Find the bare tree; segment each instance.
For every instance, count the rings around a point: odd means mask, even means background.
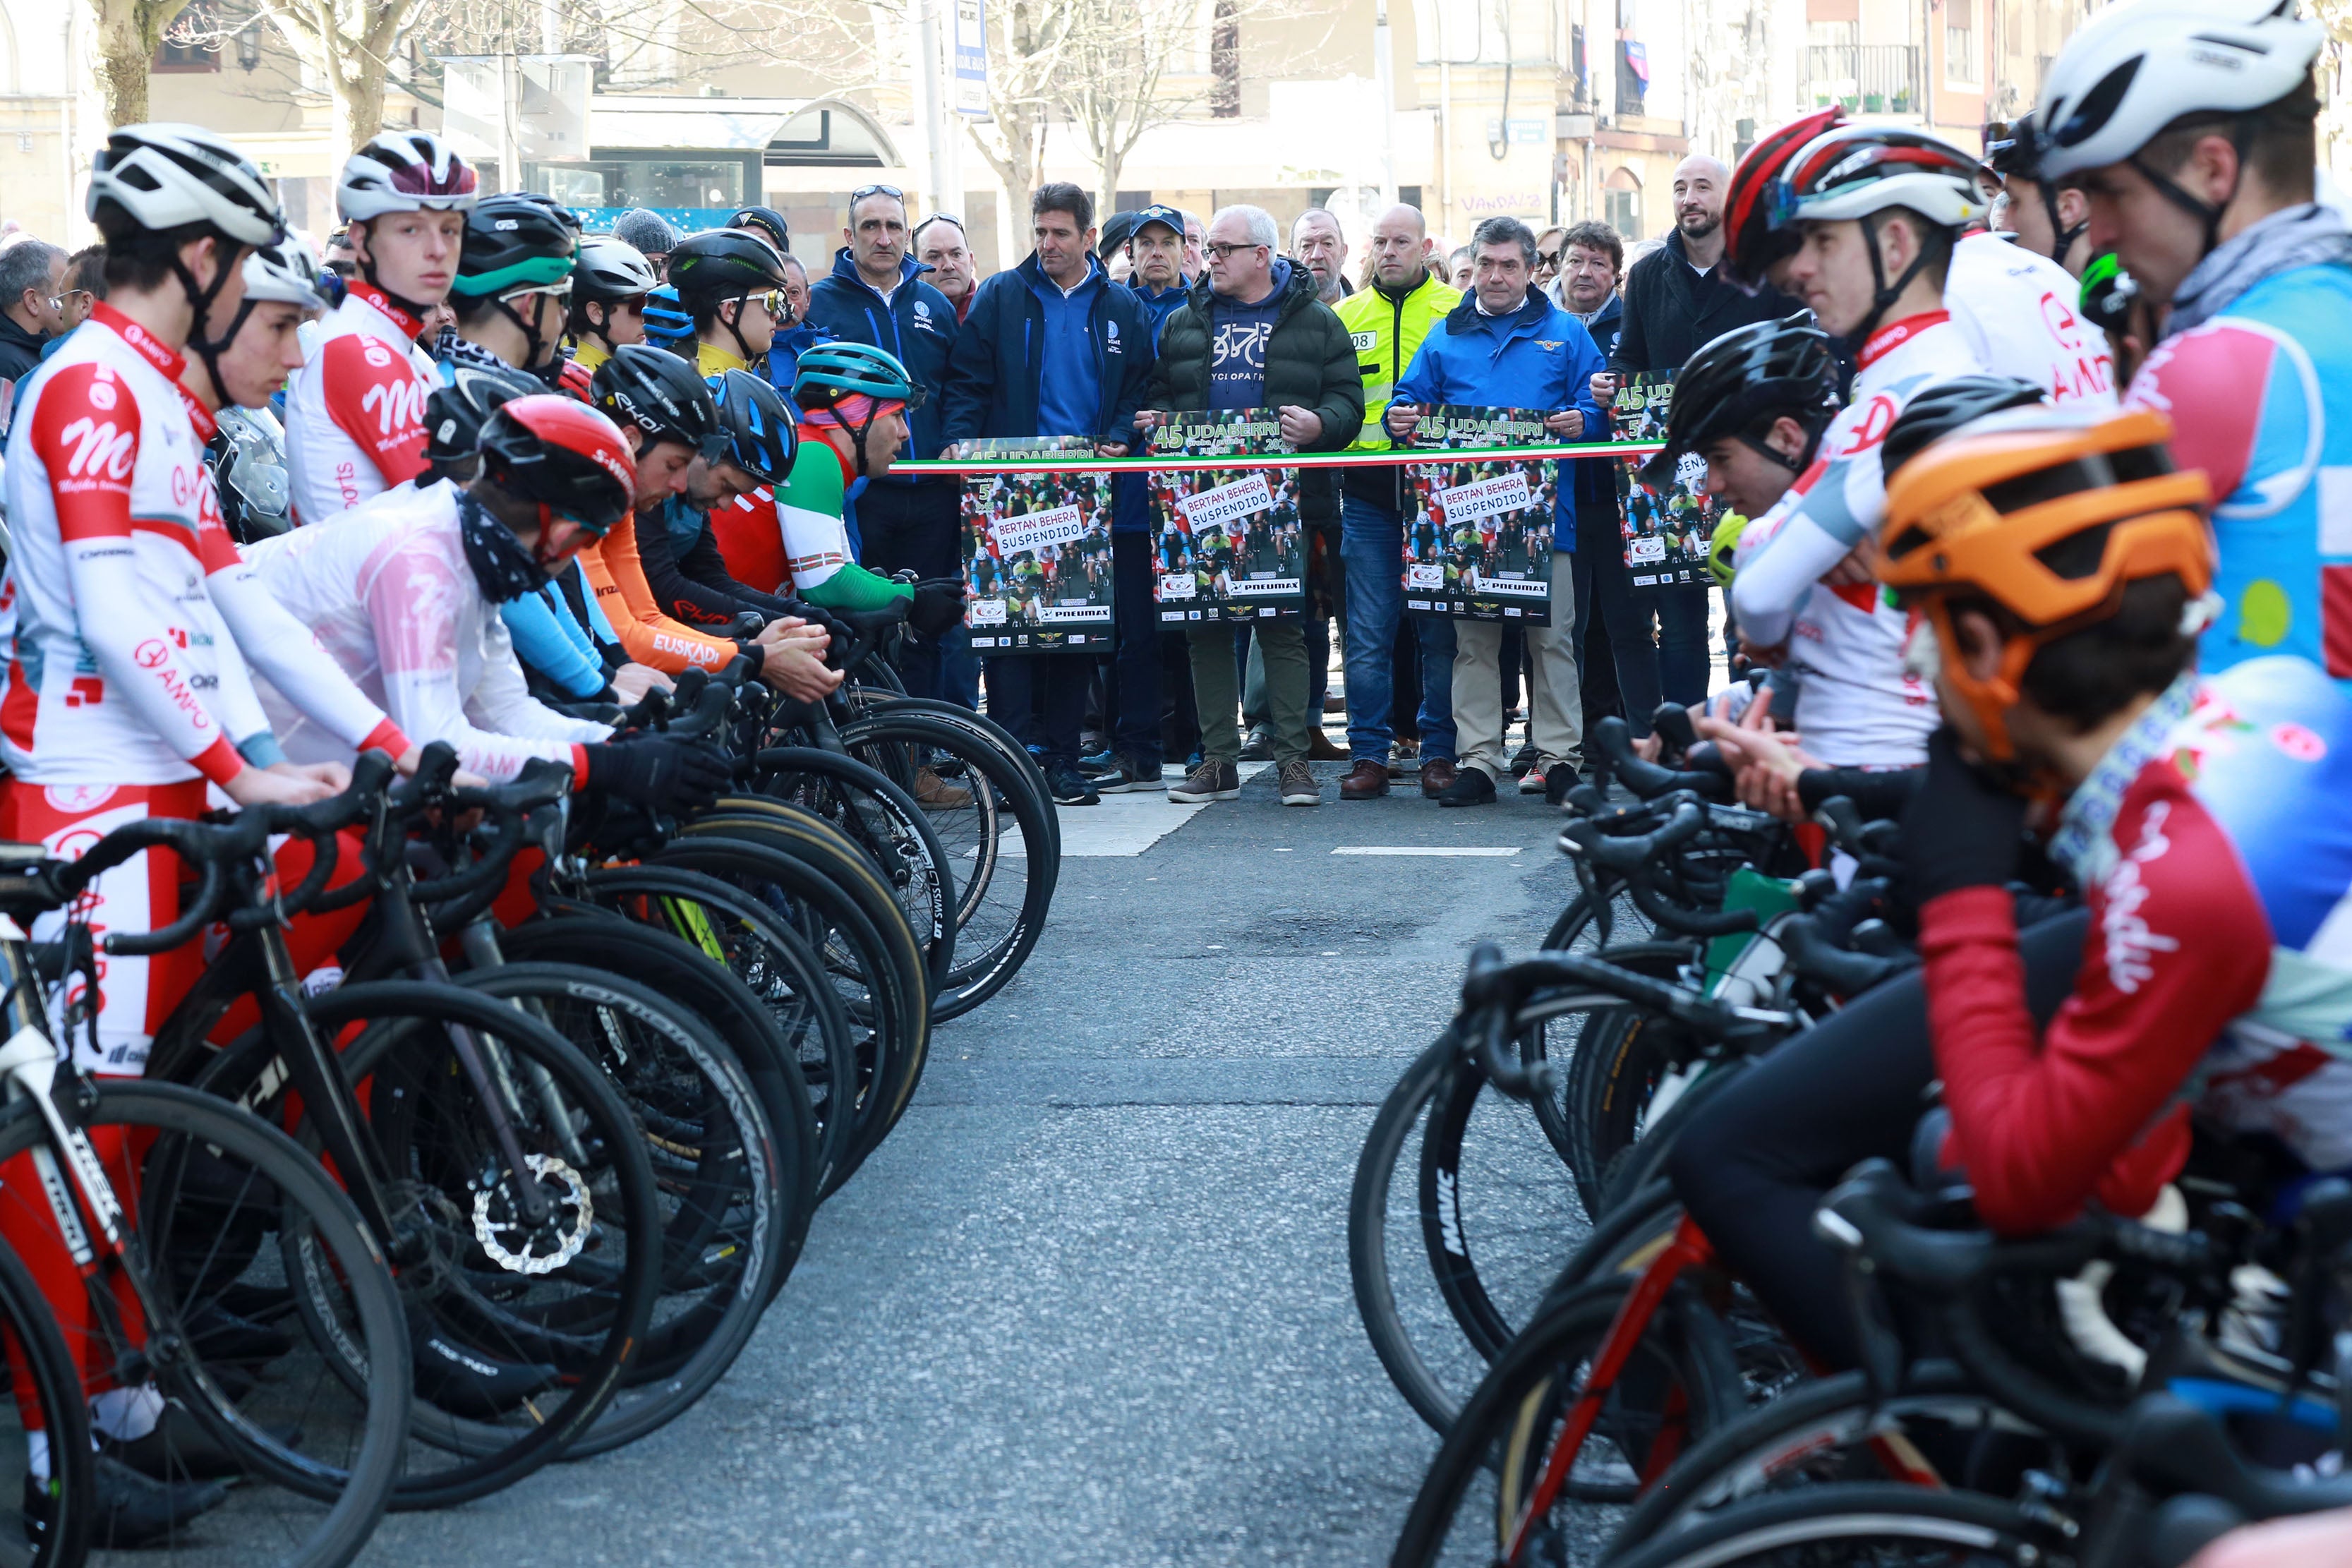
[[[989,123],[969,125],[971,139],[998,177],[1018,225],[1025,218],[1031,196],[1043,180],[1045,132],[1056,104],[1055,84],[1064,71],[1073,67],[1074,37],[1087,10],[1104,0],[1006,0],[991,7]]]
[[[1116,209],[1118,178],[1125,161],[1145,132],[1180,117],[1194,100],[1164,92],[1165,78],[1181,73],[1192,54],[1201,0],[1085,0],[1067,49],[1071,68],[1062,74],[1059,105],[1087,146],[1097,168],[1097,210],[1106,215]],[[1218,0],[1220,24],[1234,0]]]
[[[383,131],[384,90],[395,47],[424,0],[287,0],[262,12],[297,54],[323,81],[331,101],[332,131],[341,154],[354,150]]]
[[[149,119],[149,90],[151,64],[165,32],[184,9],[189,0],[89,0],[96,29],[97,73],[105,96],[110,124],[115,126],[143,122]]]

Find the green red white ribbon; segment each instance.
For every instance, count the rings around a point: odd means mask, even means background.
[[[891,464],[890,475],[1180,471],[1254,471],[1273,468],[1317,468],[1400,466],[1465,462],[1642,458],[1661,450],[1664,443],[1615,442],[1548,446],[1459,448],[1412,448],[1322,453],[1242,455],[1214,458],[1175,457],[992,458],[902,460]]]

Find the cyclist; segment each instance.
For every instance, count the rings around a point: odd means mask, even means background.
[[[477,201],[475,171],[435,136],[422,131],[380,134],[351,157],[339,178],[337,198],[358,270],[342,301],[320,322],[317,347],[291,384],[286,402],[289,474],[294,516],[300,523],[321,521],[416,475],[422,468],[424,404],[436,380],[430,355],[416,342],[450,289],[461,247],[465,214]]]
[[[751,369],[763,359],[779,328],[792,325],[793,316],[782,294],[787,282],[782,260],[775,247],[758,234],[740,229],[722,229],[689,236],[670,254],[668,278],[683,310],[691,317],[695,338],[694,357],[698,371],[706,379],[730,369]]]
[[[2088,203],[2078,183],[2069,179],[2043,180],[2038,177],[2039,146],[2032,113],[2011,121],[1988,123],[1983,133],[1986,166],[1999,178],[2001,191],[1993,213],[1996,227],[2013,236],[2019,247],[2053,259],[2079,280],[2094,253],[2086,239]]]
[[[837,688],[841,675],[823,665],[830,636],[804,606],[785,604],[782,615],[751,636],[734,636],[732,620],[723,631],[688,626],[665,613],[649,575],[648,554],[640,542],[652,533],[663,535],[655,551],[665,573],[676,571],[661,510],[686,489],[692,466],[730,445],[710,390],[686,362],[665,351],[640,345],[621,350],[599,371],[592,392],[596,403],[622,428],[635,453],[634,515],[621,520],[592,553],[583,552],[581,568],[630,658],[672,674],[692,666],[722,669],[740,655],[756,658],[761,679],[789,695],[813,700]],[[663,584],[677,593],[667,574]]]
[[[577,219],[547,198],[523,194],[503,194],[484,197],[467,216],[462,250],[449,299],[458,326],[457,347],[450,359],[502,363],[526,370],[553,388],[562,371],[561,342],[579,242]]]
[[[2136,375],[2129,397],[2173,417],[2178,460],[2211,479],[2223,617],[2205,641],[2208,668],[2273,652],[2291,653],[2352,679],[2352,544],[2345,535],[2352,504],[2325,476],[2352,462],[2352,345],[2340,327],[2352,302],[2352,238],[2336,210],[2314,201],[2317,96],[2311,75],[2327,32],[2282,5],[2248,22],[2162,3],[2105,12],[2073,37],[2053,65],[2036,111],[2043,180],[2078,179],[2090,200],[2090,246],[2113,251],[2149,305],[2170,308],[2161,337]]]
[[[661,736],[614,742],[609,725],[555,713],[530,697],[495,605],[535,590],[562,561],[628,512],[634,479],[626,444],[608,418],[566,397],[542,394],[506,401],[481,422],[479,474],[466,489],[446,480],[387,495],[340,520],[262,542],[250,552],[264,584],[309,626],[350,677],[420,742],[448,741],[467,770],[497,782],[511,779],[534,757],[567,761],[583,788],[605,788],[640,804],[675,809],[711,799],[726,774],[723,760]],[[349,756],[349,746],[306,718],[289,721],[282,737],[296,755]]]
[[[2077,284],[2059,264],[2003,237],[1970,227],[1950,247],[1941,303],[1981,368],[1991,374],[2033,381],[2057,402],[2083,399],[2105,407],[2115,402],[2114,367],[2105,337],[2079,315]],[[1843,110],[1833,106],[1789,122],[1760,140],[1735,170],[1727,195],[1725,276],[1741,288],[1786,287],[1785,270],[1800,239],[1793,226],[1776,223],[1776,186],[1796,157],[1821,137],[1847,125]]]
[[[1854,345],[1857,369],[1848,405],[1827,426],[1816,458],[1773,507],[1742,531],[1731,597],[1743,641],[1760,658],[1786,646],[1801,665],[1808,700],[1804,732],[1822,756],[1846,765],[1900,766],[1918,763],[1936,718],[1931,692],[1902,663],[1904,620],[1868,578],[1865,542],[1883,515],[1884,488],[1877,447],[1906,402],[1934,383],[1978,371],[1976,353],[1943,308],[1946,269],[1960,228],[1983,213],[1974,161],[1932,136],[1904,129],[1853,124],[1820,135],[1787,160],[1774,224],[1797,243],[1775,272],[1813,310],[1824,331]]]
[[[630,245],[609,236],[586,236],[580,240],[574,266],[568,335],[572,362],[593,374],[619,346],[645,342],[645,314],[648,297],[659,283],[648,261]]]

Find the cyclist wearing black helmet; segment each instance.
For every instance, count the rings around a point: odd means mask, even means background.
[[[462,252],[450,299],[460,339],[475,352],[459,351],[457,357],[490,359],[538,374],[551,385],[570,296],[580,228],[572,215],[543,196],[509,193],[485,197],[467,215]]]
[[[2046,256],[2080,279],[2092,255],[2085,238],[2090,206],[2076,177],[2040,178],[2034,116],[2030,112],[2013,121],[1988,122],[1983,131],[1986,166],[2000,180],[2001,193],[1991,216],[1994,230],[2014,234],[2017,243],[2038,255]]]
[[[648,294],[660,284],[650,262],[633,247],[613,236],[589,236],[581,239],[572,277],[572,291],[567,331],[574,363],[592,374],[618,347],[646,341],[645,314]]]
[[[782,257],[775,246],[757,233],[733,228],[699,233],[685,239],[669,254],[668,280],[694,324],[698,373],[708,378],[731,369],[748,369],[761,362],[778,329],[791,325],[793,318],[782,294],[786,282]]]
[[[1676,375],[1664,447],[1643,466],[1643,481],[1657,489],[1672,482],[1679,465],[1694,458],[1704,464],[1706,492],[1750,518],[1769,509],[1812,460],[1828,424],[1841,405],[1837,391],[1838,365],[1829,339],[1806,311],[1779,321],[1753,323],[1718,336],[1696,352]]]

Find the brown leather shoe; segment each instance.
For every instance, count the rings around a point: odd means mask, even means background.
[[[1311,761],[1343,761],[1349,759],[1349,752],[1332,741],[1328,732],[1319,726],[1310,726],[1307,757]]]
[[[1434,798],[1454,784],[1458,776],[1456,763],[1448,758],[1424,759],[1419,773],[1421,792],[1425,797]]]
[[[1339,795],[1342,800],[1362,800],[1385,796],[1389,792],[1389,780],[1386,767],[1381,763],[1367,759],[1357,761],[1340,782]]]

